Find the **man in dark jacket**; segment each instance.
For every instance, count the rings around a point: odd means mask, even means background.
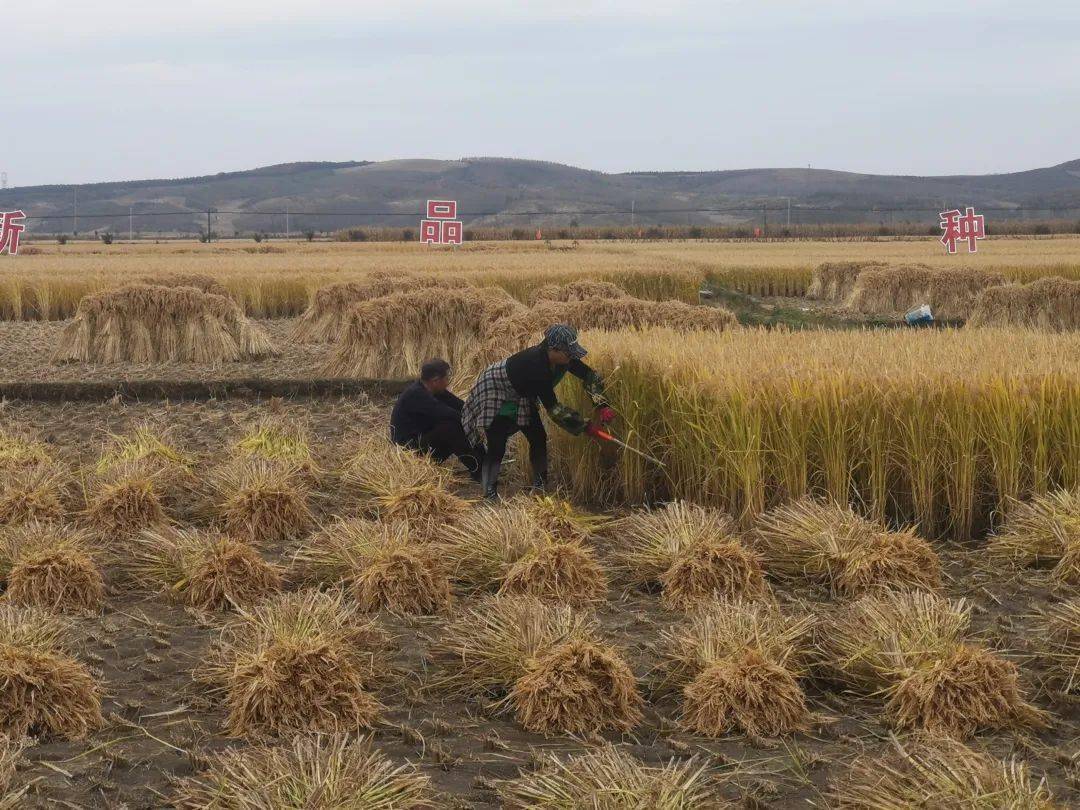
[[[490,366],[481,374],[469,395],[462,412],[462,424],[470,440],[477,445],[487,441],[482,470],[482,482],[485,498],[497,499],[497,484],[507,440],[518,431],[523,432],[528,442],[534,489],[545,489],[548,481],[547,438],[537,404],[542,404],[553,422],[575,436],[585,432],[588,422],[574,410],[558,402],[553,389],[567,372],[579,378],[596,405],[599,421],[606,424],[614,418],[614,412],[604,399],[603,383],[599,375],[582,361],[587,352],[577,341],[577,332],[572,326],[557,324],[547,329],[541,342]]]
[[[429,454],[440,463],[455,454],[475,481],[480,481],[482,449],[470,444],[460,422],[464,402],[448,390],[451,367],[444,359],[432,359],[422,365],[420,379],[412,383],[399,395],[391,414],[391,439],[398,445]]]

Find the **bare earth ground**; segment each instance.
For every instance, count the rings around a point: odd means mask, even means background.
[[[131,591],[113,575],[105,613],[77,621],[83,641],[79,656],[100,671],[106,686],[106,727],[83,742],[45,742],[27,750],[28,767],[18,776],[34,782],[26,807],[167,808],[173,778],[193,773],[208,754],[239,742],[222,737],[223,712],[190,675],[215,631],[203,618],[155,597]],[[496,806],[490,784],[531,766],[533,749],[581,751],[582,742],[523,733],[512,720],[492,716],[480,702],[448,700],[429,687],[439,666],[427,658],[430,640],[438,635],[444,619],[380,619],[394,635],[399,677],[378,695],[389,710],[386,724],[374,733],[376,743],[397,761],[415,761],[445,794],[444,807]],[[881,705],[810,684],[810,697],[822,720],[814,731],[777,744],[735,736],[715,741],[679,731],[674,702],[650,702],[645,722],[629,736],[608,735],[651,764],[697,754],[732,778],[730,797],[745,797],[747,807],[790,808],[828,805],[819,792],[858,752],[880,750],[889,733],[877,719]],[[236,436],[237,425],[270,409],[309,424],[324,464],[335,464],[345,435],[356,428],[384,430],[390,402],[355,397],[266,402],[223,401],[117,404],[7,402],[0,410],[0,418],[36,428],[74,465],[93,462],[107,433],[121,433],[148,416],[173,427],[175,438],[209,468]],[[1054,726],[1038,732],[984,735],[976,742],[999,756],[1014,754],[1029,761],[1035,773],[1046,773],[1062,806],[1080,805],[1080,717],[1076,705],[1039,688],[1038,663],[1025,661],[1025,677],[1040,706],[1053,712]],[[1031,609],[1051,595],[1036,582],[1008,582],[976,571],[971,549],[940,547],[949,563],[951,597],[967,597],[975,604],[977,627],[991,643],[1021,657]],[[679,617],[662,609],[655,595],[614,589],[597,613],[612,639],[625,649],[638,675],[648,672],[660,629]],[[350,505],[334,492],[319,500],[321,517],[349,513]],[[828,604],[820,594],[788,590],[783,596]],[[477,491],[462,483],[463,492],[474,497]],[[284,548],[271,553],[284,562]]]

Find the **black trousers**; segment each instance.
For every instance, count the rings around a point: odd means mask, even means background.
[[[548,456],[546,431],[539,417],[534,418],[527,427],[521,428],[513,417],[497,416],[486,431],[487,439],[487,451],[484,458],[485,462],[496,478],[504,456],[508,439],[520,430],[525,436],[529,446],[529,458],[533,473],[533,485],[540,488],[546,487],[548,476]]]
[[[480,481],[481,458],[483,454],[483,448],[476,448],[469,441],[460,423],[453,421],[446,421],[439,424],[427,432],[404,443],[406,447],[428,454],[439,463],[445,461],[452,455],[457,457],[474,480]]]

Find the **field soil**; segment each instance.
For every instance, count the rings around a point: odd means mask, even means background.
[[[246,743],[225,738],[219,700],[191,678],[224,614],[202,615],[134,590],[112,570],[104,613],[78,619],[79,656],[101,674],[105,684],[105,727],[83,742],[40,742],[27,750],[17,780],[32,782],[24,807],[153,808],[170,806],[173,779],[194,774],[217,750]],[[396,677],[378,696],[388,708],[386,723],[373,733],[376,744],[398,762],[412,761],[431,777],[445,807],[495,807],[498,803],[491,785],[532,767],[536,750],[578,752],[595,741],[525,734],[510,718],[495,716],[484,702],[452,700],[433,685],[440,669],[427,653],[446,620],[379,618],[394,638]],[[671,700],[650,701],[645,721],[629,735],[606,735],[652,765],[696,755],[729,778],[728,795],[755,808],[827,807],[822,791],[858,753],[881,751],[891,733],[880,721],[880,703],[847,695],[813,682],[808,689],[818,720],[812,732],[778,743],[733,735],[715,741],[679,730],[677,705]],[[309,426],[320,462],[329,468],[339,464],[347,436],[355,430],[385,431],[390,400],[361,396],[260,401],[214,400],[196,402],[84,403],[5,402],[0,410],[0,420],[37,429],[71,465],[92,464],[108,434],[122,434],[146,418],[171,427],[175,442],[197,455],[203,470],[221,461],[242,425],[270,411]],[[1028,761],[1036,774],[1045,774],[1063,807],[1080,804],[1080,716],[1076,704],[1041,686],[1041,670],[1024,649],[1031,613],[1049,594],[1038,579],[1010,581],[979,571],[977,548],[938,545],[947,562],[949,596],[967,598],[974,604],[977,629],[986,641],[1022,662],[1026,684],[1039,706],[1053,713],[1050,728],[980,736],[975,744],[1003,757],[1014,755]],[[621,590],[616,583],[596,612],[610,638],[624,649],[639,677],[655,663],[654,649],[660,630],[680,617],[661,608],[656,594]],[[321,519],[350,514],[355,506],[333,489],[321,492],[316,505]],[[830,604],[821,592],[778,588],[781,598],[815,612]],[[27,359],[17,373],[6,367],[3,375],[26,374],[36,349],[26,337],[13,349]],[[267,553],[286,564],[289,550],[279,546]],[[463,478],[460,492],[472,498],[480,493]],[[603,556],[618,537],[598,540]],[[296,374],[304,367],[293,358]]]

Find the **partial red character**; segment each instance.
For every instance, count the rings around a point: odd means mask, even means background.
[[[463,240],[463,229],[461,221],[442,221],[442,244],[448,244],[461,245]]]
[[[940,241],[946,247],[948,254],[955,254],[957,251],[956,243],[960,236],[958,220],[962,213],[957,208],[939,213],[939,224],[943,231]]]
[[[6,252],[13,257],[18,254],[20,235],[25,229],[23,222],[26,216],[24,212],[20,210],[0,213],[0,255]]]
[[[976,215],[972,207],[967,207],[965,213],[958,221],[958,238],[968,242],[968,253],[977,253],[977,240],[985,238],[985,219],[983,215]]]
[[[432,219],[453,220],[457,218],[457,202],[452,200],[427,200],[427,218]]]
[[[441,244],[441,221],[435,220],[423,219],[420,225],[420,242],[426,244]]]

